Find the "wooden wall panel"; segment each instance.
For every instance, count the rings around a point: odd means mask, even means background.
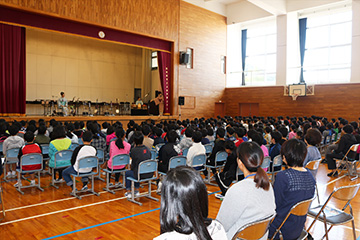
[[[89,1],[79,0],[57,0],[49,1],[27,0],[0,0],[0,4],[4,4],[27,10],[44,12],[46,14],[51,14],[66,18],[77,20],[90,22],[96,24],[113,27],[123,30],[145,34],[176,41],[178,37],[179,15],[179,0],[101,0],[93,0]]]
[[[360,116],[360,110],[359,106],[360,100],[360,84],[331,84],[327,85],[315,85],[315,95],[311,96],[299,97],[294,102],[290,96],[283,96],[284,89],[282,86],[270,87],[256,87],[234,88],[226,88],[223,99],[226,101],[226,115],[237,116],[239,109],[239,103],[259,103],[259,116],[312,116],[310,115],[324,116],[330,118],[344,117],[349,120],[357,120]]]
[[[225,17],[182,1],[180,3],[180,26],[179,51],[185,51],[187,47],[193,48],[194,52],[193,69],[189,69],[184,66],[179,66],[179,96],[196,96],[196,105],[195,109],[182,109],[182,118],[207,117],[214,117],[214,103],[221,99],[225,86],[225,74],[221,74],[221,56],[226,54],[226,19]]]

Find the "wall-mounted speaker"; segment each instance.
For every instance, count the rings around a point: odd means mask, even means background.
[[[180,63],[181,65],[185,65],[189,63],[189,58],[190,58],[189,54],[183,51],[181,51],[180,54]]]
[[[180,96],[178,100],[178,105],[182,106],[183,105],[185,104],[185,97],[181,96]]]

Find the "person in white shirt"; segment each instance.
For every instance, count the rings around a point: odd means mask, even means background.
[[[189,149],[187,155],[187,159],[186,164],[191,167],[193,162],[193,158],[197,155],[202,154],[206,154],[206,151],[204,145],[201,144],[202,134],[200,131],[195,131],[194,133],[193,131],[192,138],[193,143],[192,145]]]
[[[63,92],[60,93],[61,97],[58,100],[58,106],[63,112],[64,116],[67,116],[68,114],[68,102],[66,98],[65,97],[65,93]]]
[[[160,236],[154,238],[154,240],[179,239],[189,240],[206,239],[220,240],[227,239],[225,231],[220,222],[208,218],[208,196],[205,184],[199,173],[192,168],[185,166],[181,166],[170,170],[164,180],[162,187],[160,214]]]

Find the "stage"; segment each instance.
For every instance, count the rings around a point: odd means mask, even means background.
[[[52,118],[59,122],[66,122],[85,121],[83,122],[90,121],[96,121],[101,124],[102,122],[114,123],[117,121],[121,122],[125,126],[131,120],[133,120],[139,124],[144,121],[149,120],[153,120],[157,123],[163,120],[177,120],[179,117],[170,115],[168,116],[133,116],[129,115],[107,116],[102,116],[98,115],[94,116],[65,116],[67,117],[61,116],[41,116],[37,115],[35,116],[18,116],[0,117],[4,119],[8,122],[19,121],[25,120],[26,121],[35,120],[37,123],[39,119],[44,119],[48,123]]]

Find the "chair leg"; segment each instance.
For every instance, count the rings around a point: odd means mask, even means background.
[[[151,196],[151,181],[148,181],[149,184],[147,185],[149,185],[148,190],[148,192],[146,196],[148,198],[156,201],[160,201],[156,198]]]
[[[110,190],[109,186],[110,182],[110,173],[106,172],[106,187],[102,189],[109,192],[113,194],[115,194],[115,191]]]
[[[0,200],[2,208],[2,212],[3,218],[0,219],[0,220],[4,219],[6,215],[5,213],[5,209],[3,197],[3,189],[0,181]]]
[[[91,187],[91,191],[94,195],[99,196],[100,194],[96,192],[95,193],[94,186],[94,178],[95,178],[93,174],[91,177],[92,182]]]
[[[44,191],[44,190],[42,187],[41,189],[40,178],[41,171],[39,171],[37,175],[38,175],[38,184],[36,185],[39,190]]]
[[[320,201],[318,189],[317,184],[315,184],[315,188],[317,196],[318,202],[319,206],[320,205]]]
[[[137,201],[134,199],[135,191],[134,183],[135,182],[131,181],[131,198],[129,199],[128,200],[141,206],[142,206],[142,203]]]
[[[55,173],[55,169],[53,168],[51,168],[51,184],[49,184],[57,189],[59,188],[59,187],[55,185],[55,180],[54,179]]]
[[[21,172],[19,171],[17,175],[18,175],[18,178],[17,183],[18,181],[17,191],[21,193],[23,195],[25,194],[23,193],[25,192],[21,191],[21,184],[22,186],[21,177]]]

